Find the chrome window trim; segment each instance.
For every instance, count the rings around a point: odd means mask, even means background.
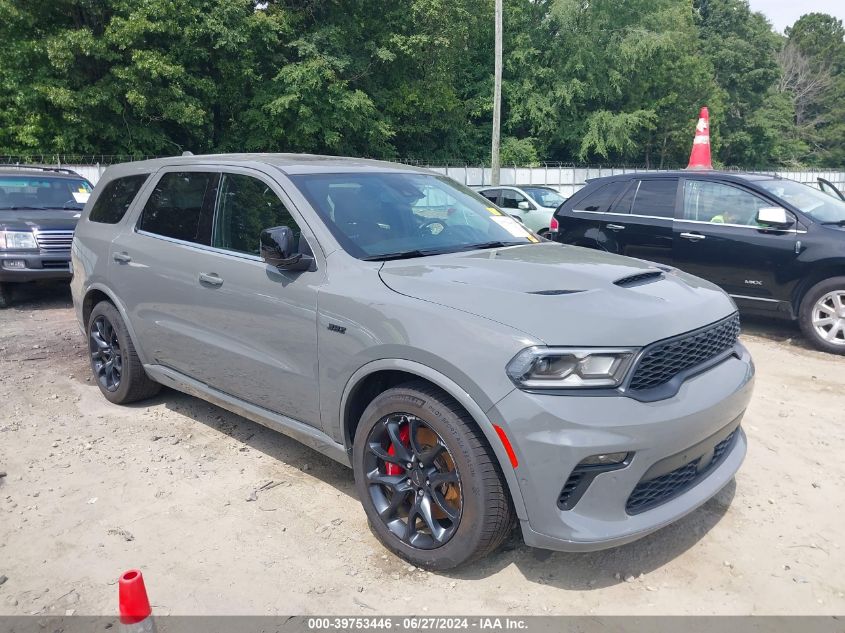
[[[214,254],[226,255],[234,258],[256,262],[265,263],[261,257],[244,253],[214,247],[184,240],[177,239],[143,230],[139,228],[135,227],[134,232],[137,234],[175,244]]]
[[[734,294],[728,295],[734,298],[748,300],[759,301],[773,303],[782,303],[782,301],[768,298],[750,296]]]
[[[718,227],[733,227],[747,229],[777,231],[783,234],[804,234],[808,232],[806,230],[792,229],[783,229],[769,228],[761,226],[743,225],[728,223],[720,223],[696,220],[680,219],[676,219],[675,222],[684,223],[688,223],[706,225]]]
[[[605,212],[599,211],[593,211],[573,209],[572,213],[585,213],[601,215],[610,215],[618,217],[629,217],[651,219],[666,220],[673,221],[674,219],[670,217],[645,215],[626,213]]]

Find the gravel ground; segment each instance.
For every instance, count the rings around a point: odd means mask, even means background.
[[[498,554],[452,573],[425,573],[388,554],[370,533],[354,491],[349,470],[283,436],[195,398],[166,390],[150,402],[124,407],[109,404],[90,380],[83,340],[73,316],[67,287],[47,284],[25,290],[14,308],[0,312],[0,473],[0,568],[0,614],[115,614],[117,607],[116,577],[126,568],[142,567],[155,612],[161,614],[690,614],[841,614],[845,612],[845,529],[845,370],[845,360],[808,349],[792,326],[746,321],[744,338],[757,363],[759,382],[744,424],[750,440],[749,456],[734,481],[704,507],[675,524],[631,545],[592,554],[554,553],[527,548],[516,534]]]

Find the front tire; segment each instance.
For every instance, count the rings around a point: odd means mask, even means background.
[[[4,309],[10,307],[12,304],[12,293],[11,284],[2,282],[0,282],[0,309]]]
[[[89,316],[87,330],[91,367],[97,384],[105,398],[114,404],[127,404],[154,396],[160,389],[160,385],[149,378],[144,370],[125,325],[116,307],[108,301],[102,301],[96,305]]]
[[[806,294],[801,304],[799,312],[799,324],[803,332],[813,345],[823,351],[841,355],[845,355],[845,275],[824,280],[813,286]]]
[[[391,551],[418,567],[441,570],[449,569],[489,554],[501,544],[513,526],[513,510],[496,457],[472,419],[452,398],[426,383],[411,382],[388,390],[376,397],[363,413],[354,438],[353,460],[356,488],[374,534]]]

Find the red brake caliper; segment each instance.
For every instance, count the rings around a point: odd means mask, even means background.
[[[399,437],[402,443],[406,447],[410,447],[409,432],[409,425],[407,423],[400,425],[399,433]],[[398,475],[404,472],[406,470],[399,466],[388,462],[385,467],[385,473],[388,475]],[[388,455],[394,455],[396,451],[392,442],[388,450]]]

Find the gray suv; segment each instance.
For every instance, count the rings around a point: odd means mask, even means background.
[[[734,302],[716,286],[670,267],[546,241],[472,191],[439,174],[390,163],[318,156],[258,154],[179,157],[119,165],[106,171],[83,212],[74,242],[72,290],[77,317],[87,336],[93,374],[106,399],[124,404],[154,395],[162,384],[200,397],[288,435],[353,468],[358,493],[374,533],[386,547],[416,565],[445,570],[494,551],[518,520],[526,544],[555,550],[586,551],[627,543],[670,523],[704,503],[730,481],[745,456],[747,442],[739,424],[751,396],[755,368],[738,339],[739,323]]]

